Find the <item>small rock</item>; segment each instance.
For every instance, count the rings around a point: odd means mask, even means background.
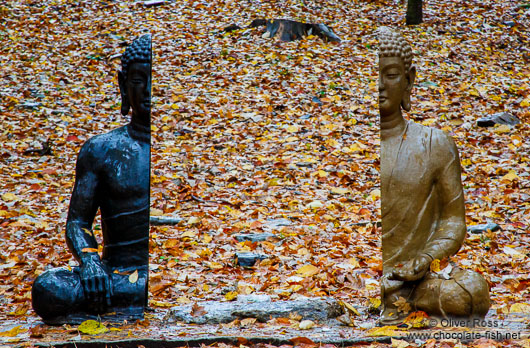
[[[149,7],[153,6],[157,6],[165,4],[167,2],[164,0],[148,0],[150,1],[145,1],[143,2],[144,6]]]
[[[297,165],[295,166],[302,167],[311,168],[313,165],[313,163],[307,162],[299,162],[295,164]]]
[[[513,27],[517,24],[515,22],[511,20],[506,20],[508,21],[503,21],[502,23],[507,26],[509,27]]]
[[[35,102],[27,101],[21,104],[20,103],[20,107],[28,109],[35,109],[43,105],[39,102]]]
[[[166,225],[176,225],[180,223],[183,219],[179,217],[163,216],[150,216],[150,224],[155,226]]]
[[[255,242],[259,242],[267,240],[268,238],[272,238],[276,236],[275,235],[271,233],[249,233],[247,234],[238,234],[234,235],[234,238],[239,242],[249,241],[253,243]]]
[[[354,326],[353,322],[349,314],[347,313],[344,314],[336,318],[342,325],[349,326]]]
[[[223,31],[226,32],[231,32],[242,29],[242,28],[235,24],[233,24],[229,26],[224,28]]]
[[[491,127],[497,124],[506,125],[510,125],[512,126],[520,123],[520,120],[515,116],[509,113],[505,112],[500,112],[477,120],[477,126],[482,127]]]
[[[268,258],[268,256],[254,253],[250,252],[238,252],[235,254],[236,264],[243,267],[251,267],[259,260],[264,260]]]
[[[323,104],[323,103],[319,98],[315,96],[315,97],[312,98],[312,102],[313,102],[319,105],[320,106],[324,105]]]
[[[322,202],[318,200],[316,200],[314,201],[309,203],[306,207],[309,209],[315,209],[322,208],[324,206]]]
[[[264,223],[264,227],[275,228],[283,226],[289,226],[291,225],[291,221],[289,219],[285,218],[282,218],[278,219],[272,219],[268,220]]]
[[[315,325],[315,323],[313,321],[309,320],[304,320],[299,323],[299,329],[302,330],[308,330],[314,327]]]
[[[499,225],[495,223],[486,223],[488,224],[484,224],[469,226],[468,225],[467,230],[469,233],[476,234],[483,233],[489,230],[489,231],[493,232],[497,231],[501,229]]]

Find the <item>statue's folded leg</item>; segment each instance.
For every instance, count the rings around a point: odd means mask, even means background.
[[[72,271],[65,268],[56,268],[47,271],[38,276],[33,285],[32,290],[32,304],[34,311],[46,321],[80,311],[85,306],[85,300],[83,288],[78,273]]]
[[[76,323],[92,318],[96,313],[90,310],[91,306],[85,297],[79,274],[79,268],[75,267],[72,271],[65,268],[57,268],[46,271],[37,277],[32,288],[32,304],[35,311],[46,322],[51,324]],[[147,293],[147,267],[138,269],[138,277],[129,278],[129,272],[110,272],[112,286],[111,307],[107,309],[108,313],[114,313],[116,320],[141,318],[146,305]]]
[[[446,317],[484,317],[487,313],[490,306],[489,287],[485,279],[479,274],[469,270],[455,269],[450,275],[450,279],[442,279],[433,274],[429,274],[417,285],[412,296],[412,300],[417,310],[421,310],[426,312],[430,315]]]
[[[138,269],[138,278],[130,278],[129,272],[122,274],[122,272],[113,272],[111,275],[112,279],[111,281],[113,289],[113,295],[111,299],[112,305],[114,307],[127,308],[134,307],[141,308],[141,312],[143,312],[143,308],[147,305],[146,301],[147,297],[147,284],[148,274],[147,267],[144,269]]]

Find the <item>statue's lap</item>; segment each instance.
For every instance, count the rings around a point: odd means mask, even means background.
[[[35,309],[45,320],[78,312],[94,313],[91,307],[91,302],[86,298],[79,274],[79,268],[75,267],[70,270],[64,267],[47,270],[41,274],[35,281],[32,291],[33,305]],[[108,308],[107,312],[111,312],[116,308],[135,306],[143,308],[146,296],[146,287],[148,276],[147,266],[138,269],[138,279],[130,278],[131,270],[126,271],[117,269],[108,271],[111,279],[111,285],[113,292],[111,296],[112,307]]]

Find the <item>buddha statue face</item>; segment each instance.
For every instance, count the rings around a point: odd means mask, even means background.
[[[410,97],[416,74],[415,67],[411,65],[412,52],[410,46],[401,36],[387,28],[384,27],[380,29],[379,36],[381,47],[379,53],[379,81],[378,85],[379,93],[379,101],[380,115],[382,118],[401,113],[401,107],[408,111],[411,109],[410,101]]]
[[[410,95],[415,75],[415,71],[409,72],[405,71],[405,67],[403,61],[400,57],[380,57],[379,62],[379,107],[381,118],[392,115],[399,112],[402,105],[406,110],[410,110]]]
[[[144,124],[149,121],[151,108],[151,63],[133,63],[128,69],[127,75],[124,88],[125,88],[125,95],[128,99],[128,102],[132,109],[133,117]]]
[[[140,38],[135,40],[126,50],[122,56],[122,70],[118,72],[118,77],[122,102],[121,113],[126,116],[132,107],[132,121],[145,126],[150,126],[151,96],[151,39],[150,35],[145,35]]]

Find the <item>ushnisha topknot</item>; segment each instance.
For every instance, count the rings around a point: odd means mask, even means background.
[[[122,71],[125,77],[127,77],[128,67],[133,63],[151,63],[151,34],[146,34],[136,39],[127,47],[125,51],[121,57]]]
[[[405,67],[407,73],[411,67],[412,63],[412,50],[410,45],[399,32],[394,31],[387,27],[381,27],[378,29],[379,49],[379,57],[398,57],[402,59]]]

